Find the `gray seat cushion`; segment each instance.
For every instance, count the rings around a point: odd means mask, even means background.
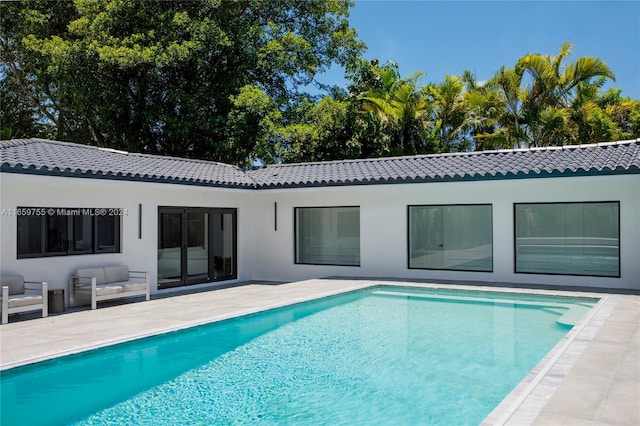
[[[97,296],[109,295],[121,293],[123,292],[123,287],[118,285],[101,285],[96,287],[96,292]],[[91,294],[91,286],[82,286],[75,290],[76,293],[85,294]]]
[[[28,296],[22,296],[10,297],[8,301],[8,307],[13,308],[32,305],[43,304],[42,299],[43,300],[42,296],[38,295],[32,295]]]
[[[19,295],[25,293],[24,278],[22,275],[6,275],[0,277],[0,287],[5,286],[9,286],[9,295]]]
[[[125,282],[129,280],[129,271],[128,266],[124,265],[120,265],[118,266],[112,266],[104,267],[105,283],[110,284],[108,283]]]
[[[104,268],[83,268],[77,270],[76,275],[78,277],[87,278],[96,277],[96,285],[105,285],[105,279]]]
[[[131,282],[133,283],[128,283],[123,285],[123,288],[124,292],[139,291],[145,290],[147,285],[143,282],[140,283],[136,282]]]

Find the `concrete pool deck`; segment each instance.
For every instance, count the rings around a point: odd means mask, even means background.
[[[313,299],[380,284],[407,286],[469,289],[516,293],[528,293],[596,297],[601,300],[504,400],[485,420],[482,424],[597,425],[640,425],[640,296],[628,295],[498,287],[458,286],[398,281],[318,279],[284,284],[256,283],[195,293],[156,298],[148,302],[130,303],[22,321],[11,322],[0,327],[0,369],[6,369],[130,340]]]

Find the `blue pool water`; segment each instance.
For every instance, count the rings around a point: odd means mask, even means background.
[[[120,424],[167,425],[188,424],[478,424],[571,328],[570,324],[586,312],[596,300],[504,295],[489,293],[421,290],[410,288],[379,287],[127,343],[0,373],[1,425]]]

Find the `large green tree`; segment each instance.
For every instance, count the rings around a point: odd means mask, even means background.
[[[39,120],[51,124],[56,138],[106,146],[155,153],[197,157],[237,163],[246,162],[253,154],[254,143],[264,150],[265,121],[250,115],[264,113],[265,108],[286,106],[294,95],[313,82],[316,75],[334,63],[345,64],[357,57],[363,46],[348,23],[350,2],[345,0],[256,0],[234,1],[207,0],[193,1],[107,0],[46,1],[0,2],[1,22],[0,45],[3,64],[2,75],[11,74],[21,87],[16,96],[27,98],[39,114]],[[252,134],[256,140],[243,140],[243,147],[229,146]],[[240,130],[239,124],[255,127]]]
[[[333,160],[351,158],[356,158],[360,156],[360,142],[356,131],[357,119],[357,112],[353,104],[344,93],[335,93],[323,97],[315,103],[304,99],[298,106],[296,119],[281,127],[277,135],[277,139],[281,160],[285,162],[300,162]]]
[[[45,123],[37,119],[38,113],[38,109],[36,106],[36,101],[27,96],[22,95],[23,87],[15,78],[12,74],[9,73],[4,75],[0,80],[0,139],[4,139],[19,138],[37,136],[46,136],[53,129]]]
[[[286,162],[314,161],[353,158],[366,158],[402,154],[400,126],[396,115],[397,111],[386,114],[390,111],[385,105],[394,86],[401,80],[397,64],[390,62],[380,65],[376,60],[368,61],[362,58],[349,64],[346,71],[346,76],[349,81],[347,91],[336,87],[330,89],[331,93],[315,101],[308,99],[303,100],[297,104],[295,114],[287,119],[276,137],[282,153],[281,159]]]

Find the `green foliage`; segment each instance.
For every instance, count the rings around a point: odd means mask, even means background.
[[[300,119],[293,123],[282,127],[279,134],[282,151],[281,159],[285,162],[323,161],[358,157],[360,153],[360,145],[354,130],[356,123],[356,112],[350,102],[343,97],[336,98],[329,96],[325,96],[316,103],[306,102],[301,103],[298,108]]]
[[[621,98],[613,92],[603,95],[600,90],[606,79],[615,78],[612,72],[601,59],[586,57],[564,65],[571,52],[571,46],[565,43],[557,56],[526,54],[511,68],[502,67],[490,81],[479,84],[471,72],[465,70],[460,77],[447,75],[442,82],[421,86],[418,81],[424,74],[419,72],[403,78],[396,63],[391,62],[380,65],[377,60],[353,62],[347,70],[349,97],[341,104],[343,113],[339,120],[331,120],[332,127],[324,126],[327,117],[321,114],[322,108],[308,107],[314,119],[293,125],[287,139],[300,141],[292,146],[295,155],[283,155],[284,161],[301,161],[337,158],[349,158],[465,151],[471,150],[588,143],[638,136],[638,102]],[[354,104],[358,115],[345,113],[354,110]],[[349,150],[337,148],[349,146]]]
[[[600,140],[622,140],[636,138],[640,137],[640,100],[634,100],[628,97],[621,97],[621,89],[611,89],[605,93],[599,93],[595,96],[593,101],[610,123],[612,129],[611,136],[607,139]]]
[[[428,114],[431,108],[426,95],[426,88],[419,86],[419,80],[425,74],[419,71],[405,78],[401,78],[396,63],[389,63],[379,68],[375,62],[367,72],[374,71],[368,85],[365,79],[358,84],[361,91],[358,95],[361,113],[365,115],[365,120],[377,120],[384,126],[382,131],[386,134],[389,143],[385,148],[385,152],[378,152],[377,155],[397,155],[420,154],[430,152],[429,141],[426,137]]]
[[[423,131],[426,125],[426,114],[429,107],[427,100],[423,92],[418,86],[418,82],[423,73],[416,73],[403,79],[391,72],[385,70],[381,71],[382,88],[373,87],[360,94],[362,112],[371,114],[387,126],[392,142],[393,153],[402,154],[410,154],[423,153]]]
[[[579,109],[572,104],[580,101],[580,87],[584,95],[586,87],[593,86],[591,91],[594,96],[593,88],[601,87],[606,78],[615,79],[614,74],[601,59],[590,57],[582,57],[564,66],[564,62],[571,54],[571,45],[564,42],[558,55],[552,58],[548,55],[528,54],[519,59],[513,70],[501,70],[493,79],[505,104],[501,123],[508,137],[506,141],[510,146],[535,146],[558,145],[594,142],[593,137],[604,133],[600,132],[592,133],[591,137],[587,137],[588,132],[580,134],[579,125],[572,118],[571,110]]]
[[[257,86],[249,85],[242,88],[239,94],[231,97],[233,107],[228,116],[228,125],[229,135],[224,156],[229,158],[248,159],[243,165],[251,165],[252,160],[260,159],[265,162],[272,162],[277,158],[274,158],[274,151],[270,144],[270,138],[276,130],[281,119],[281,113],[277,108],[273,100]]]
[[[20,85],[11,74],[6,74],[4,79],[0,80],[0,105],[2,106],[0,110],[0,139],[5,139],[29,137],[48,137],[51,128],[43,123],[38,122],[36,118],[36,110],[35,101],[26,96],[20,96],[22,89]]]
[[[41,118],[52,122],[60,139],[153,153],[187,156],[242,163],[265,150],[264,133],[269,126],[266,122],[240,132],[240,123],[254,120],[251,115],[265,114],[266,101],[256,90],[269,97],[274,105],[281,108],[320,72],[334,63],[345,64],[357,57],[363,46],[347,21],[350,3],[342,0],[300,1],[287,0],[199,1],[87,0],[65,1],[0,2],[2,25],[2,58],[8,69],[38,103],[33,102]],[[242,140],[242,146],[230,147],[246,136],[258,139]]]
[[[436,138],[442,152],[459,151],[467,151],[470,147],[470,140],[468,137],[469,123],[467,119],[468,112],[470,109],[468,106],[469,102],[464,92],[465,84],[461,79],[456,76],[445,75],[445,80],[441,83],[428,86],[428,98],[431,102],[432,106],[432,122],[435,123]]]

